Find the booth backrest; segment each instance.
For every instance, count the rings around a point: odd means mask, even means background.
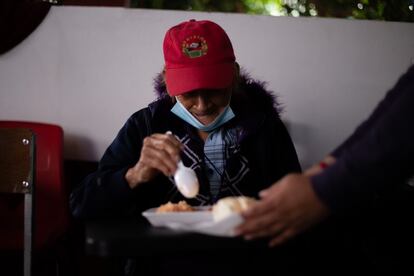
[[[43,248],[52,247],[57,240],[64,234],[67,229],[69,222],[68,193],[64,182],[63,165],[63,129],[57,125],[34,122],[12,121],[0,121],[0,128],[27,128],[33,131],[36,138],[36,146],[35,159],[36,167],[35,176],[34,217],[35,231],[34,244],[34,248]],[[0,250],[17,250],[23,248],[23,221],[24,201],[21,195],[12,195],[0,194],[0,230]],[[4,222],[7,221],[7,227]]]

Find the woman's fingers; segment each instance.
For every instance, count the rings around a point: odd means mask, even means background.
[[[238,234],[243,235],[247,238],[253,238],[269,236],[271,239],[270,245],[275,246],[306,230],[329,214],[329,210],[317,197],[312,187],[309,177],[302,174],[290,174],[281,179],[271,187],[261,193],[261,200],[244,213],[245,222],[239,228]]]
[[[171,176],[177,169],[177,164],[180,159],[180,152],[183,146],[172,134],[154,134],[144,139],[139,160],[133,167],[128,170],[125,176],[131,188],[134,188],[141,183],[147,182],[154,178],[160,172],[167,176]]]
[[[272,237],[269,243],[269,247],[274,247],[281,244],[285,242],[291,238],[296,235],[296,232],[291,229],[286,229],[278,233]]]
[[[167,176],[169,176],[173,174],[177,168],[177,161],[167,152],[163,150],[159,150],[151,145],[142,148],[142,150],[140,162],[148,167],[156,169],[160,171]]]
[[[182,145],[173,135],[169,134],[161,134],[157,133],[145,138],[141,152],[140,162],[144,165],[151,168],[161,171],[164,175],[169,176],[175,172],[177,168],[177,163],[180,159],[179,155],[182,147]]]
[[[247,240],[261,238],[265,237],[269,237],[280,235],[284,230],[285,229],[283,225],[282,225],[276,221],[267,221],[267,222],[262,228],[254,229],[254,232],[245,234],[245,237]]]
[[[269,200],[263,200],[258,202],[253,205],[241,215],[245,218],[245,222],[241,226],[237,228],[237,233],[244,235],[250,235],[250,237],[263,236],[258,232],[263,233],[266,231],[263,229],[268,229],[273,224],[275,220],[275,215],[277,218],[277,213],[274,212],[274,206],[272,206],[272,202]]]
[[[148,147],[144,149],[143,150],[140,161],[139,162],[146,167],[158,170],[162,172],[164,174],[168,176],[172,174],[176,169],[177,163],[168,158],[166,153],[158,150],[154,150],[153,148]]]
[[[179,157],[179,154],[182,149],[182,145],[173,135],[169,134],[153,134],[151,137],[150,141],[153,146],[160,150],[163,150],[168,152],[171,156],[175,157]]]

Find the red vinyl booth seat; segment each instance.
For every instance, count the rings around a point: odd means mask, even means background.
[[[57,125],[33,122],[11,121],[0,121],[0,128],[29,128],[35,133],[36,149],[35,163],[36,169],[35,168],[34,221],[35,230],[34,241],[34,249],[41,249],[48,248],[54,246],[56,241],[65,233],[69,223],[69,218],[68,195],[64,185],[63,174],[63,129]],[[23,195],[0,194],[0,250],[18,250],[23,249],[23,241],[24,217],[23,215],[24,205]]]

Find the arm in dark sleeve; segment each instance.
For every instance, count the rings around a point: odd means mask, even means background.
[[[398,99],[399,95],[404,89],[412,80],[414,69],[413,65],[404,75],[400,77],[394,88],[387,93],[385,97],[377,106],[368,118],[361,124],[357,128],[349,138],[347,139],[330,154],[338,159],[344,149],[349,147],[357,141],[370,129],[379,121],[382,115],[386,113],[389,107],[393,105],[396,99]]]
[[[388,185],[392,185],[411,176],[414,171],[414,107],[414,70],[411,69],[405,76],[406,80],[403,85],[397,85],[394,89],[398,95],[388,107],[379,116],[372,128],[366,130],[364,135],[358,140],[344,148],[340,157],[335,164],[312,178],[312,184],[317,195],[334,211],[346,210],[363,201]]]
[[[139,159],[143,139],[147,135],[146,131],[145,120],[143,121],[144,111],[140,111],[129,118],[125,124],[121,129],[112,143],[107,149],[99,163],[99,167],[97,171],[86,177],[79,187],[71,194],[70,203],[73,215],[76,217],[90,218],[91,217],[117,215],[127,212],[128,208],[131,208],[131,202],[134,196],[135,191],[130,188],[125,178],[126,171],[136,163]]]

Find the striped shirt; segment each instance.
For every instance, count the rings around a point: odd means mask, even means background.
[[[210,191],[213,198],[217,198],[222,184],[225,179],[225,175],[224,175],[227,156],[230,148],[236,144],[236,132],[232,129],[228,130],[223,128],[221,128],[210,133],[207,138],[204,145],[204,160],[206,165],[205,172],[208,178],[210,185]]]

